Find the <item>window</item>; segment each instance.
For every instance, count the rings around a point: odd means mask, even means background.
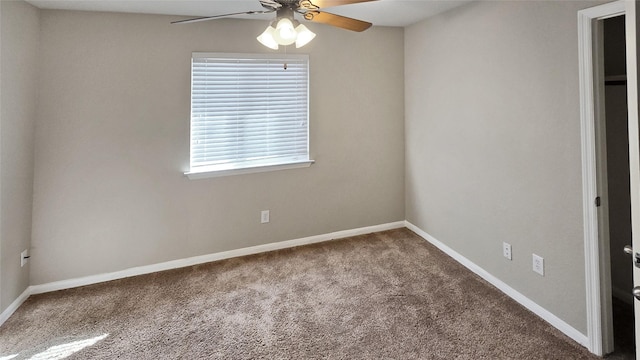
[[[192,53],[190,171],[186,174],[191,178],[197,178],[307,166],[314,162],[309,159],[308,89],[308,55],[275,55]]]

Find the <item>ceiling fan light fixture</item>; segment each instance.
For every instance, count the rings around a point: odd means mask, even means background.
[[[190,23],[240,15],[247,15],[276,13],[276,17],[269,26],[257,39],[263,45],[271,49],[278,50],[279,45],[289,45],[295,43],[297,48],[304,46],[315,38],[315,34],[295,20],[295,14],[301,14],[305,20],[328,25],[352,31],[361,32],[370,28],[373,24],[368,22],[330,13],[321,10],[322,7],[328,7],[375,1],[375,0],[298,0],[259,0],[260,5],[266,10],[258,11],[248,11],[201,17],[176,21],[171,24]]]
[[[274,36],[276,29],[272,27],[274,26],[269,25],[263,33],[257,37],[258,41],[265,46],[274,50],[278,50],[279,46],[279,45]]]
[[[309,30],[305,25],[301,24],[297,21],[286,18],[283,18],[271,23],[257,39],[263,45],[274,50],[278,50],[279,45],[290,45],[295,43],[297,49],[307,44],[315,38],[316,34]]]
[[[316,34],[309,30],[305,25],[301,24],[295,28],[297,35],[297,37],[295,43],[297,48],[303,47],[305,45],[315,38]]]
[[[292,44],[296,41],[297,35],[296,29],[294,27],[293,23],[290,19],[286,18],[281,18],[278,22],[276,26],[275,31],[273,36],[276,42],[281,45],[288,45]]]

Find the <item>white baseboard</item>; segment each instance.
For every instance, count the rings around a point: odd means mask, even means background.
[[[119,271],[54,282],[31,286],[31,294],[37,294],[66,289],[94,284],[119,279],[162,271],[196,265],[214,261],[255,254],[327,241],[342,238],[405,227],[405,221],[396,222],[353,229],[279,242],[266,244],[222,252],[176,260],[149,265],[131,268]]]
[[[21,304],[31,295],[89,285],[124,278],[195,265],[220,260],[272,251],[348,237],[405,227],[410,229],[469,269],[530,310],[577,342],[586,347],[589,338],[556,316],[506,284],[477,265],[406,220],[390,223],[342,231],[250,247],[194,257],[127,269],[120,271],[30,286],[0,315],[0,326],[20,307]]]
[[[11,303],[8,308],[3,311],[0,315],[0,327],[27,299],[31,294],[31,287],[29,287],[23,291],[23,293],[18,296],[18,298]]]
[[[580,344],[586,347],[589,345],[588,337],[564,321],[494,276],[471,261],[413,224],[405,220],[405,226],[416,233],[473,272],[531,311]]]

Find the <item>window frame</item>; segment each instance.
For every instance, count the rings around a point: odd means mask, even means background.
[[[280,170],[308,167],[315,162],[310,157],[310,124],[309,103],[310,95],[309,91],[310,85],[310,63],[308,54],[263,54],[241,53],[197,52],[193,52],[191,57],[190,82],[191,86],[190,91],[189,161],[189,171],[184,173],[190,180],[245,174],[275,171]],[[249,162],[232,162],[224,164],[193,166],[193,124],[194,126],[193,101],[194,59],[201,59],[204,58],[218,58],[247,60],[265,59],[284,60],[286,63],[286,59],[297,60],[303,59],[305,61],[307,70],[306,77],[307,95],[306,110],[306,156],[292,156],[288,158],[284,157],[277,159],[267,159]]]

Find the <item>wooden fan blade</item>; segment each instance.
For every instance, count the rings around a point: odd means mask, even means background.
[[[247,15],[272,13],[276,10],[270,10],[268,11],[253,11],[233,13],[227,14],[195,18],[171,22],[171,24],[184,24],[197,22],[204,21],[212,20],[225,17],[240,15]]]
[[[371,27],[372,23],[367,22],[334,14],[318,11],[309,11],[304,14],[304,18],[307,20],[321,23],[341,28],[358,32],[361,32]]]
[[[325,8],[338,6],[358,3],[374,1],[378,1],[376,0],[309,0],[310,2],[318,8]],[[300,3],[303,8],[303,3],[306,1],[301,1]],[[311,8],[307,8],[311,10],[313,9]]]

